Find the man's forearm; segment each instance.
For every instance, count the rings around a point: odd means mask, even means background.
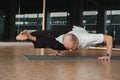
[[[104,40],[103,40],[106,44],[106,49],[107,47],[106,54],[107,55],[100,57],[97,58],[100,60],[105,61],[109,61],[111,57],[112,51],[112,47],[113,43],[112,36],[106,35],[104,35]]]
[[[113,41],[111,36],[105,35],[104,36],[104,41],[106,44],[107,51],[105,52],[111,54],[112,53],[112,49]]]

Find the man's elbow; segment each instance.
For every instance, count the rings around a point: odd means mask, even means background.
[[[113,40],[112,36],[108,35],[104,35],[104,42],[113,42]]]
[[[112,43],[113,39],[112,36],[108,36],[110,42],[111,41]]]

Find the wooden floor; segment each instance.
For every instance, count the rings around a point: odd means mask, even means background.
[[[46,55],[50,54],[55,53],[55,51],[50,49],[34,49],[32,45],[32,43],[20,42],[10,42],[8,43],[0,42],[0,80],[120,80],[120,60],[111,60],[111,62],[105,62],[99,61],[97,60],[97,56],[103,55],[105,53],[105,49],[88,49],[76,51],[70,53],[66,51],[62,51],[61,53],[63,53],[65,55],[71,55],[69,56],[78,55],[85,56],[87,55],[92,56],[96,56],[96,59],[92,60],[85,60],[87,59],[81,60],[51,60],[43,61],[45,60],[39,61],[41,60],[35,61],[30,61],[24,58],[25,53],[26,54],[28,54],[33,55],[31,54],[38,55]],[[120,50],[116,50],[113,50],[113,56],[120,56]]]

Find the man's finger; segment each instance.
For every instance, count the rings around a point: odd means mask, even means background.
[[[111,59],[108,57],[102,56],[104,57],[98,57],[98,60],[103,61],[109,61]]]

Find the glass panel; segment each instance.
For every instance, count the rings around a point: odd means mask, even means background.
[[[17,28],[17,33],[21,32],[22,30],[26,29],[30,31],[34,30],[32,31],[39,29],[41,29],[42,15],[43,14],[17,14],[16,16],[16,20],[15,24]]]
[[[84,11],[83,14],[83,25],[84,25],[86,30],[88,30],[88,32],[92,33],[96,33],[96,29],[97,17],[97,11]]]
[[[114,41],[113,40],[114,44],[113,47],[120,47],[119,45],[120,43],[120,10],[107,10],[106,13],[106,28],[105,26],[106,30],[105,29],[106,34],[107,34],[112,36]]]
[[[58,29],[65,28],[67,24],[67,20],[68,14],[67,12],[51,12],[50,15],[49,25],[49,29]]]

